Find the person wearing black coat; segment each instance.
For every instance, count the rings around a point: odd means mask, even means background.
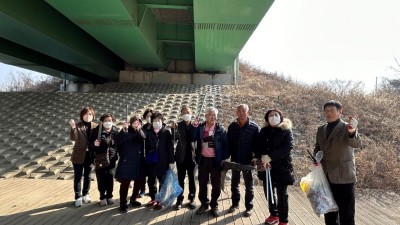
[[[173,122],[171,129],[174,139],[177,143],[175,154],[175,159],[177,168],[179,185],[180,185],[184,191],[184,182],[187,172],[189,183],[189,192],[188,197],[189,201],[188,205],[191,210],[196,208],[195,200],[194,202],[196,192],[195,175],[195,167],[196,165],[194,157],[195,155],[195,149],[193,144],[192,146],[192,134],[195,128],[191,125],[191,109],[187,106],[183,106],[181,110],[182,121],[178,123]],[[176,202],[175,209],[178,210],[182,208],[182,204],[184,197],[182,192],[178,197]]]
[[[264,192],[266,197],[271,196],[267,200],[269,204],[269,208],[270,216],[264,220],[266,224],[273,224],[279,221],[279,225],[286,225],[288,222],[288,195],[287,191],[288,185],[293,185],[294,181],[294,172],[292,162],[291,151],[293,148],[292,122],[288,119],[283,117],[282,112],[278,109],[272,109],[267,111],[264,118],[266,122],[266,126],[261,129],[258,140],[258,151],[257,155],[261,160],[263,169],[268,168],[270,169],[272,188],[272,194],[267,186],[266,188],[266,171],[259,171],[258,174],[259,178],[264,181]],[[275,195],[275,188],[277,195],[277,202]],[[272,203],[272,198],[274,198],[274,203]]]
[[[134,115],[130,120],[129,123],[125,122],[123,128],[116,137],[116,143],[118,147],[119,160],[116,171],[116,180],[120,182],[120,208],[121,212],[127,212],[128,209],[127,204],[127,198],[129,186],[131,181],[134,180],[134,185],[131,197],[130,198],[130,205],[136,207],[141,206],[141,203],[136,200],[139,192],[145,181],[144,142],[146,137],[142,129],[142,122],[139,116]]]
[[[150,129],[145,130],[146,139],[145,144],[145,153],[146,165],[148,184],[151,200],[147,205],[148,207],[153,206],[157,210],[162,208],[161,204],[155,200],[155,196],[157,192],[156,180],[157,178],[160,187],[162,186],[163,178],[165,174],[168,169],[174,169],[174,152],[172,136],[170,131],[165,128],[165,124],[163,124],[163,115],[159,112],[154,112],[151,118],[152,124]]]
[[[115,120],[114,116],[110,113],[105,113],[100,117],[101,124],[95,128],[90,137],[89,142],[89,147],[92,151],[94,155],[94,161],[96,177],[97,178],[98,190],[100,194],[100,205],[103,206],[114,204],[113,195],[114,180],[113,171],[115,167],[116,162],[117,158],[115,141],[115,137],[117,133],[117,128],[113,124]]]
[[[244,165],[250,165],[254,161],[256,161],[255,157],[257,150],[257,139],[260,128],[249,116],[249,106],[246,104],[239,104],[236,109],[237,119],[230,124],[227,131],[231,161]],[[246,209],[243,214],[244,216],[249,217],[253,211],[253,200],[254,196],[253,183],[253,177],[251,171],[244,171],[232,170],[231,188],[232,196],[231,194],[232,204],[227,212],[232,213],[239,207],[240,195],[239,187],[240,179],[240,174],[242,171],[245,187],[245,207]]]

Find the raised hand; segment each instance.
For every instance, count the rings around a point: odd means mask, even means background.
[[[73,127],[73,130],[76,126],[74,119],[71,119],[69,122],[69,123],[72,129]]]

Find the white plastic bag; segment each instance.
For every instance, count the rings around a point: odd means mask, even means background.
[[[306,195],[309,200],[314,211],[318,216],[325,214],[329,212],[338,211],[338,207],[334,199],[327,179],[323,170],[322,166],[320,164],[314,166],[312,170],[307,176],[302,178],[300,182],[300,188]],[[318,163],[322,157],[317,160]]]

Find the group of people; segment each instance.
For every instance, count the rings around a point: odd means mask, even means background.
[[[171,123],[171,130],[166,128],[163,115],[159,112],[148,109],[142,116],[135,115],[123,123],[123,127],[119,132],[114,124],[115,119],[112,114],[106,113],[101,116],[99,125],[93,121],[96,115],[91,107],[85,107],[80,114],[81,121],[76,124],[74,120],[70,121],[71,128],[70,137],[75,142],[71,159],[74,169],[75,206],[79,207],[91,201],[89,196],[91,172],[94,167],[97,180],[101,206],[114,204],[113,195],[113,187],[114,179],[120,183],[120,212],[128,212],[128,192],[131,181],[133,181],[133,190],[129,200],[129,206],[140,207],[141,203],[136,199],[144,193],[146,179],[151,200],[146,204],[157,210],[164,206],[155,199],[158,188],[163,184],[163,177],[168,169],[174,170],[176,166],[179,185],[184,189],[186,174],[188,178],[188,207],[193,210],[197,207],[195,202],[196,192],[195,169],[198,165],[198,197],[200,205],[195,214],[202,214],[210,208],[210,212],[214,217],[219,217],[218,200],[221,193],[221,172],[223,163],[227,160],[240,165],[253,166],[257,165],[259,178],[264,182],[264,191],[268,203],[270,216],[265,219],[265,224],[288,225],[288,186],[295,183],[291,153],[293,146],[292,123],[278,108],[268,110],[264,115],[265,125],[262,129],[249,117],[249,108],[247,104],[239,104],[236,109],[237,118],[226,129],[218,121],[218,109],[211,107],[205,111],[205,121],[201,123],[198,118],[194,118],[188,105],[181,108],[181,121]],[[325,103],[323,108],[327,123],[318,128],[315,151],[324,151],[324,157],[321,162],[326,174],[334,196],[339,208],[339,212],[332,212],[325,215],[325,224],[354,224],[354,206],[355,202],[354,191],[355,175],[354,148],[361,146],[357,130],[358,121],[352,117],[348,123],[341,120],[342,106],[339,102],[331,100]],[[253,212],[253,200],[254,196],[252,171],[246,170],[232,170],[231,189],[231,205],[227,212],[232,213],[238,209],[240,200],[239,182],[242,173],[245,187],[245,210],[243,215],[249,217]],[[174,207],[177,211],[183,207],[184,197],[183,192],[177,199]],[[272,188],[266,188],[266,171],[270,171]],[[210,197],[207,186],[210,182],[212,187]],[[174,149],[174,141],[178,143]],[[83,176],[83,189],[81,184]]]

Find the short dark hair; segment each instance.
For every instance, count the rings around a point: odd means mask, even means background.
[[[114,123],[116,121],[114,115],[111,113],[105,113],[100,117],[100,121],[103,122],[104,122],[104,119],[108,117],[112,117],[111,118]]]
[[[86,107],[82,109],[80,113],[80,118],[83,122],[83,116],[89,112],[93,115],[93,121],[95,117],[95,113],[92,107]]]
[[[188,105],[184,105],[184,107],[183,105],[180,112],[182,113],[183,110],[186,109],[190,112],[188,113],[191,113],[191,110],[189,106]]]
[[[266,113],[264,117],[265,121],[266,122],[268,123],[269,114],[272,112],[276,112],[280,115],[281,121],[279,122],[282,122],[284,117],[282,111],[277,108],[273,108],[275,109],[269,109]]]
[[[152,113],[153,115],[153,110],[149,108],[148,109],[147,108],[143,114],[143,118],[145,119],[148,113]]]
[[[132,125],[135,121],[139,120],[142,124],[142,121],[139,115],[135,115],[130,118],[130,122],[128,122]]]
[[[163,121],[164,121],[164,117],[163,116],[160,112],[156,111],[152,113],[151,120],[152,122],[155,118],[159,118]]]
[[[325,110],[326,107],[330,106],[334,106],[338,109],[336,110],[341,110],[343,107],[341,103],[335,100],[330,100],[328,101],[324,104],[323,109]]]

